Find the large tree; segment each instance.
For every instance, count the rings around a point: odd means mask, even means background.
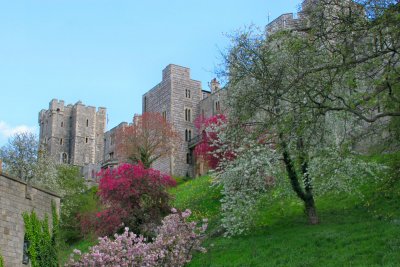
[[[3,162],[5,172],[18,177],[26,181],[31,181],[40,185],[42,179],[51,180],[57,175],[56,172],[55,165],[50,158],[48,158],[43,150],[39,149],[39,144],[37,136],[32,133],[25,132],[23,133],[18,133],[9,138],[8,144],[0,148],[0,158]]]
[[[162,157],[170,155],[176,145],[176,141],[178,140],[178,136],[172,126],[161,114],[147,112],[140,115],[135,115],[133,123],[131,125],[123,127],[117,131],[116,138],[117,154],[121,155],[122,159],[132,163],[136,163],[141,162],[146,168],[150,168],[153,162]]]
[[[353,1],[320,0],[305,8],[303,15],[303,25],[296,30],[284,30],[268,36],[250,29],[233,36],[232,45],[225,57],[226,68],[223,72],[229,81],[227,86],[231,111],[230,117],[233,124],[232,131],[244,138],[259,139],[265,132],[269,132],[269,142],[274,144],[273,154],[266,150],[261,154],[271,163],[276,162],[275,152],[279,154],[292,189],[303,202],[310,223],[315,225],[319,221],[316,211],[314,196],[315,186],[319,177],[328,180],[328,176],[336,176],[336,180],[331,180],[331,188],[343,176],[350,176],[363,169],[356,167],[353,149],[358,142],[356,138],[366,133],[374,132],[378,133],[390,132],[391,121],[396,121],[400,115],[399,56],[400,39],[399,22],[399,5],[391,1]],[[251,122],[254,126],[251,134],[236,126]],[[245,164],[239,164],[241,159],[240,154],[236,161],[229,165],[237,171]],[[332,169],[323,161],[330,158]],[[242,179],[250,172],[245,172],[237,179]],[[219,174],[220,178],[228,178],[225,174]],[[338,160],[342,160],[341,165],[336,164]],[[318,163],[325,167],[315,167]]]

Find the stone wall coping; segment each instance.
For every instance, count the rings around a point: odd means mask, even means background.
[[[28,183],[21,180],[20,178],[14,177],[10,175],[3,172],[0,172],[0,176],[2,176],[10,180],[12,180],[16,182],[18,182],[24,185],[28,185]],[[31,187],[48,194],[61,199],[61,197],[55,193],[50,191],[46,189],[41,188],[34,185],[31,185]]]
[[[227,88],[223,87],[219,89],[211,93],[212,92],[206,91],[204,91],[210,93],[210,95],[205,98],[204,98],[199,101],[199,105],[202,101],[203,102],[210,97],[211,97],[217,94],[218,93],[220,93],[226,90],[226,89]]]
[[[276,18],[266,25],[267,29],[269,27],[267,26],[272,26],[272,24],[273,24],[281,19],[282,17],[290,15],[291,15],[293,19],[295,14],[293,13],[285,13],[283,14],[282,14]]]

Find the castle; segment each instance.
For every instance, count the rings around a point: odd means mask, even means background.
[[[170,122],[182,141],[177,146],[173,154],[156,160],[152,167],[166,173],[176,176],[194,176],[202,170],[196,170],[196,166],[193,153],[194,145],[194,137],[198,134],[194,125],[194,120],[199,116],[208,117],[224,111],[223,99],[226,92],[220,89],[218,81],[214,78],[210,83],[211,91],[203,90],[201,86],[201,82],[191,79],[189,68],[171,64],[162,71],[162,81],[142,96],[142,112],[157,112],[163,115],[166,120]],[[119,163],[115,146],[115,134],[116,130],[129,124],[124,122],[106,132],[106,109],[102,107],[98,108],[86,106],[79,102],[65,106],[64,101],[53,99],[49,104],[49,110],[40,110],[39,117],[40,135],[39,140],[44,146],[48,153],[56,162],[70,164],[82,167],[82,172],[86,178],[94,178],[96,172],[103,168],[113,167]]]
[[[193,151],[195,144],[195,136],[198,134],[193,121],[199,116],[208,117],[224,111],[223,99],[226,93],[225,90],[221,90],[218,80],[214,79],[210,82],[210,91],[203,90],[200,81],[193,80],[190,75],[190,69],[179,65],[169,64],[162,72],[162,77],[161,82],[156,85],[142,96],[142,112],[160,113],[173,127],[178,134],[182,142],[178,143],[172,155],[160,158],[154,162],[152,167],[163,172],[176,176],[189,176],[193,177],[204,172],[205,167],[201,166],[197,166]],[[128,125],[128,123],[124,122],[105,133],[105,143],[104,160],[102,166],[104,168],[118,164],[118,157],[115,145],[115,134],[120,128]]]
[[[85,106],[80,101],[73,105],[70,104],[66,106],[62,100],[53,99],[49,104],[49,110],[40,110],[38,122],[40,127],[39,142],[53,159],[57,162],[79,166],[96,166],[103,160],[104,144],[104,134],[106,127],[106,109],[102,107],[97,108],[90,106]]]
[[[162,71],[162,81],[156,85],[142,96],[142,112],[158,112],[170,123],[183,141],[179,143],[171,156],[161,158],[154,162],[152,167],[166,173],[176,176],[195,176],[204,173],[207,168],[204,163],[195,159],[193,151],[198,139],[198,134],[193,121],[200,116],[207,118],[225,111],[227,107],[225,102],[227,91],[220,88],[218,80],[214,79],[209,83],[210,91],[202,89],[201,82],[191,78],[189,68],[171,64]],[[45,144],[47,150],[52,157],[59,162],[73,164],[82,167],[82,171],[85,177],[94,178],[95,173],[102,168],[115,167],[119,162],[115,144],[116,131],[122,127],[129,125],[126,121],[106,132],[106,108],[85,107],[81,102],[71,105],[64,106],[64,102],[52,99],[48,110],[42,110],[39,114],[40,136],[40,143]],[[283,14],[265,26],[265,35],[270,35],[282,29],[300,30],[306,26],[306,16],[303,12],[299,12],[297,17],[292,13]],[[303,11],[314,0],[306,0],[302,4]]]

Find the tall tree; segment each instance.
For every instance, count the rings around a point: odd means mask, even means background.
[[[231,109],[230,118],[236,118],[235,125],[252,121],[258,126],[253,129],[259,134],[254,134],[255,140],[266,130],[270,131],[286,170],[292,189],[303,202],[311,224],[318,224],[314,196],[314,192],[317,174],[311,172],[319,169],[311,166],[320,155],[331,156],[336,159],[331,152],[340,153],[347,152],[346,157],[351,157],[355,137],[373,131],[383,133],[390,125],[389,120],[396,120],[400,116],[399,41],[399,5],[392,1],[357,1],[321,0],[305,7],[303,11],[303,26],[296,30],[284,30],[266,37],[264,33],[257,33],[251,28],[232,37],[232,45],[225,57],[226,69],[222,72],[228,79],[229,105]],[[327,172],[324,177],[333,176]]]
[[[0,150],[0,157],[4,164],[4,170],[9,173],[18,177],[26,181],[30,180],[35,176],[35,172],[38,156],[38,151],[39,145],[38,141],[37,136],[32,133],[25,132],[23,133],[18,133],[9,138],[7,145],[3,146]]]
[[[135,115],[133,123],[129,126],[123,127],[116,132],[116,140],[117,154],[123,156],[121,157],[132,163],[142,162],[145,168],[150,168],[153,162],[160,158],[171,154],[175,146],[178,139],[178,136],[170,123],[159,113],[150,113],[148,112],[141,115]]]

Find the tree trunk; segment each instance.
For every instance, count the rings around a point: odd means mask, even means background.
[[[319,222],[319,218],[318,218],[316,209],[314,200],[312,196],[309,199],[305,200],[305,211],[308,217],[309,223],[312,225],[318,224]]]

